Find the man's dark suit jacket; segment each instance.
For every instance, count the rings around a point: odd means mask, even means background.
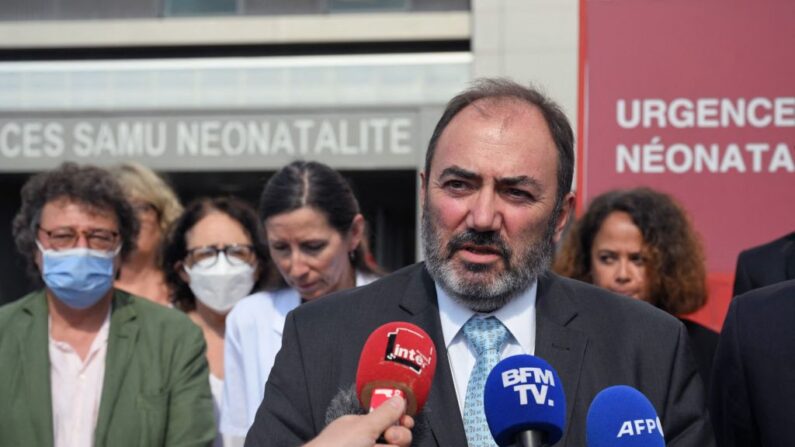
[[[795,278],[795,231],[783,237],[760,246],[743,251],[738,257],[733,290],[733,297],[751,290]]]
[[[795,280],[789,280],[743,294],[732,301],[725,321],[714,363],[711,396],[711,413],[719,445],[727,447],[781,446],[788,447],[795,446],[795,348]]]
[[[662,421],[669,447],[687,446],[702,447],[715,445],[707,415],[702,382],[697,372],[684,327],[678,320],[646,303],[618,296],[599,288],[549,273],[539,279],[537,307],[536,355],[548,361],[559,373],[566,397],[566,425],[564,438],[556,446],[585,447],[585,419],[589,405],[596,394],[607,386],[626,384],[641,390],[653,403]],[[300,307],[287,316],[282,345],[267,383],[263,401],[246,441],[246,446],[297,446],[312,438],[322,429],[329,401],[353,384],[361,349],[370,333],[382,324],[395,321],[406,321],[420,326],[433,338],[438,350],[436,373],[423,414],[427,422],[425,431],[415,429],[414,446],[462,447],[467,444],[444,343],[434,284],[423,264],[415,264],[364,287],[345,291]]]

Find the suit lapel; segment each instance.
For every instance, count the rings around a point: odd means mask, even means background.
[[[25,378],[25,395],[33,428],[39,439],[43,439],[46,446],[51,446],[53,442],[53,424],[50,374],[49,351],[48,308],[44,291],[42,289],[37,295],[25,308],[26,318],[18,320],[19,327],[17,331],[21,364],[20,366]]]
[[[549,362],[555,369],[560,377],[566,399],[566,427],[570,427],[582,368],[584,355],[588,340],[585,334],[567,327],[577,316],[577,307],[568,291],[561,287],[560,282],[553,274],[549,273],[539,278],[539,288],[537,297],[536,338],[535,355]]]
[[[95,435],[96,445],[104,444],[110,420],[131,356],[134,351],[139,329],[135,311],[132,304],[132,297],[120,291],[115,291],[113,300],[102,393]]]
[[[434,341],[438,351],[437,367],[432,387],[427,401],[425,415],[438,446],[463,446],[467,444],[466,437],[458,405],[442,331],[434,283],[424,268],[418,268],[411,278],[401,302],[401,308],[411,316],[407,320],[425,329]],[[547,361],[556,369],[563,385],[566,398],[566,426],[570,428],[588,337],[580,332],[567,327],[577,316],[578,310],[574,300],[553,273],[539,277],[537,301],[536,341],[535,354]]]
[[[437,350],[437,363],[433,383],[423,412],[427,420],[434,438],[438,446],[463,446],[467,444],[451,373],[440,320],[434,284],[424,267],[419,267],[413,274],[403,296],[400,307],[411,316],[408,321],[421,327],[430,335],[434,342]],[[427,442],[420,445],[428,445]],[[423,436],[419,434],[418,439]]]

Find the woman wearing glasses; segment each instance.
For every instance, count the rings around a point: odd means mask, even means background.
[[[261,286],[264,281],[267,262],[267,252],[258,218],[252,208],[243,202],[232,198],[201,199],[190,204],[182,215],[174,223],[165,241],[162,254],[163,269],[166,273],[166,279],[173,291],[172,300],[176,308],[185,312],[201,328],[207,343],[207,358],[210,368],[210,385],[218,418],[224,375],[224,336],[227,315],[235,303]],[[216,440],[216,445],[224,445],[220,436]]]
[[[266,382],[276,354],[281,346],[281,336],[286,314],[302,302],[315,300],[333,292],[367,284],[381,274],[366,246],[365,222],[356,199],[347,181],[336,171],[325,165],[315,162],[296,161],[279,170],[267,183],[260,198],[259,216],[265,227],[270,256],[281,276],[282,283],[280,290],[255,294],[241,301],[230,314],[227,324],[226,373],[221,428],[223,434],[241,438],[245,436],[263,397]]]

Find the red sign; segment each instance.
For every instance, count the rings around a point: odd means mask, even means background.
[[[581,211],[594,197],[609,190],[644,185],[669,193],[684,205],[702,238],[706,250],[711,292],[709,305],[693,318],[714,329],[721,328],[728,304],[737,255],[743,249],[766,242],[795,230],[795,59],[791,57],[795,44],[795,2],[784,0],[581,0],[580,123],[579,136],[578,207]]]

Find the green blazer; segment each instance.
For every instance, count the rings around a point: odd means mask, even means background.
[[[115,289],[113,298],[103,387],[95,435],[95,446],[210,446],[215,436],[215,426],[205,350],[205,343],[201,330],[182,313]],[[53,443],[53,424],[48,347],[48,306],[43,289],[0,308],[0,445],[52,447]]]

